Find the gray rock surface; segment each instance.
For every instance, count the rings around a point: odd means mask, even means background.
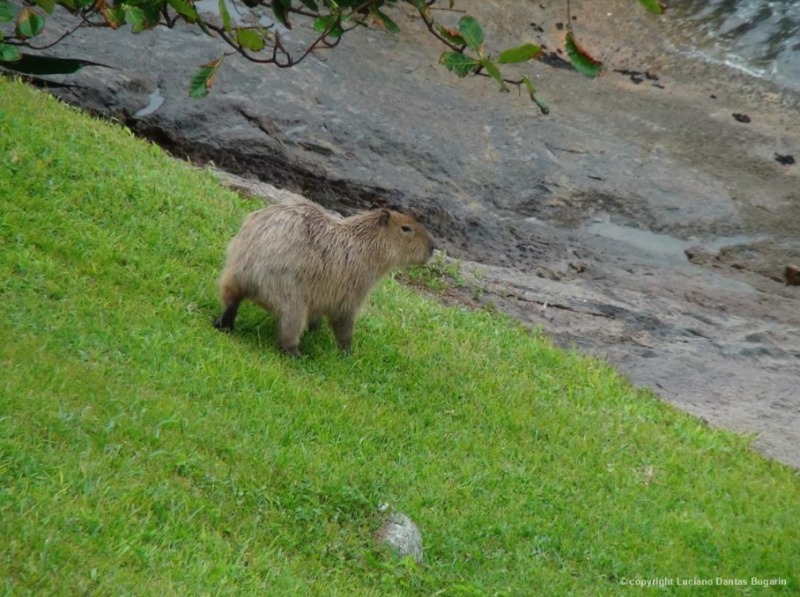
[[[400,512],[392,512],[387,515],[384,523],[378,531],[375,536],[378,541],[387,545],[401,558],[411,556],[418,563],[423,563],[424,557],[422,538],[421,532],[415,523],[406,515]]]
[[[786,264],[800,262],[800,167],[777,164],[774,154],[800,154],[800,112],[797,97],[763,82],[684,58],[670,49],[670,25],[633,9],[635,3],[607,0],[623,18],[607,16],[605,2],[572,2],[582,40],[613,67],[657,71],[659,88],[612,72],[592,82],[570,71],[537,64],[523,66],[554,108],[546,118],[523,96],[497,93],[490,81],[454,78],[436,64],[439,51],[415,20],[398,15],[403,37],[372,29],[346,38],[338,51],[321,54],[294,71],[277,71],[229,58],[207,101],[187,99],[187,83],[195,67],[219,56],[221,49],[198,33],[179,27],[169,36],[157,30],[135,36],[92,28],[58,45],[55,52],[115,65],[119,70],[87,68],[74,79],[82,88],[53,90],[66,100],[120,121],[179,155],[295,191],[345,215],[379,200],[418,215],[453,256],[481,264],[487,299],[531,325],[540,324],[563,345],[572,345],[609,359],[637,383],[653,387],[664,399],[717,425],[759,435],[755,445],[773,457],[800,467],[800,289],[782,283]],[[550,52],[563,42],[560,7],[530,2],[484,2],[464,0],[459,4],[484,21],[490,52],[527,40],[546,43]],[[298,44],[312,33],[297,25],[286,39]],[[732,119],[733,112],[750,114],[750,125]],[[538,34],[530,22],[547,26]]]

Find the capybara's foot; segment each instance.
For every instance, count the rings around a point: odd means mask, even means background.
[[[225,332],[231,332],[234,330],[234,326],[237,315],[239,303],[235,302],[229,304],[219,318],[216,319],[213,324],[216,329]]]
[[[301,357],[301,354],[297,346],[293,346],[289,347],[283,347],[282,349],[287,355],[292,357],[293,358],[297,359]]]
[[[346,316],[334,319],[331,321],[331,325],[338,347],[347,354],[351,354],[351,348],[354,323],[354,316]]]
[[[229,323],[224,320],[223,315],[214,320],[213,325],[219,331],[228,333],[234,331],[234,324],[231,322]]]

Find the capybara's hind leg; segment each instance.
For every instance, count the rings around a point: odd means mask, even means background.
[[[243,298],[241,292],[236,284],[230,279],[223,277],[221,285],[221,296],[223,307],[223,313],[215,320],[213,324],[216,329],[229,332],[234,330],[235,321],[237,316],[239,306]]]
[[[291,356],[297,358],[301,356],[299,350],[299,344],[301,336],[306,325],[306,315],[303,309],[299,308],[296,304],[292,308],[280,313],[278,327],[278,342],[282,350]]]
[[[351,352],[351,345],[355,319],[353,316],[346,315],[331,319],[330,324],[338,345],[341,350],[348,354]]]
[[[226,332],[230,332],[234,330],[235,322],[237,315],[240,302],[238,302],[227,305],[224,309],[223,313],[215,320],[213,324],[216,329]]]

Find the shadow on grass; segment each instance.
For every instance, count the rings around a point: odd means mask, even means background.
[[[243,303],[233,332],[215,332],[226,334],[239,343],[250,348],[253,352],[268,353],[285,358],[289,361],[293,360],[286,355],[279,349],[277,341],[277,318],[273,315],[250,303]],[[305,357],[315,357],[320,358],[332,353],[341,354],[336,344],[332,333],[326,321],[319,328],[305,331],[301,339],[300,346],[301,354]],[[209,328],[213,329],[213,321],[220,315],[220,308],[210,305],[202,310],[203,316],[208,324]]]

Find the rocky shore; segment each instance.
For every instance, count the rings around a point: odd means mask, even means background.
[[[93,28],[71,37],[53,51],[113,65],[119,70],[87,68],[70,80],[78,87],[53,90],[65,100],[119,121],[177,154],[299,193],[346,214],[379,200],[414,213],[433,230],[449,254],[466,261],[466,271],[480,270],[483,297],[531,326],[540,325],[563,346],[574,346],[608,359],[636,383],[654,388],[660,397],[712,424],[758,435],[754,445],[773,458],[800,467],[800,289],[782,281],[786,265],[800,262],[800,105],[792,93],[724,67],[691,60],[680,51],[684,34],[673,22],[646,14],[632,0],[572,1],[576,34],[609,67],[606,76],[591,81],[562,66],[564,3],[461,0],[458,4],[483,22],[490,52],[528,41],[546,44],[551,59],[523,66],[553,109],[546,117],[525,96],[498,93],[489,80],[457,79],[436,63],[441,50],[412,17],[397,15],[403,36],[375,29],[347,37],[339,49],[284,72],[232,59],[221,70],[213,93],[204,101],[189,100],[186,84],[196,67],[219,56],[221,49],[195,31],[178,27],[168,36],[156,31],[136,35]],[[295,26],[287,40],[298,44],[311,33]]]

